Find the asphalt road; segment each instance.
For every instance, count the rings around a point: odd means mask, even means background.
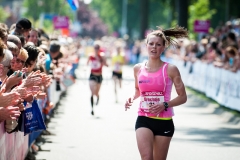
[[[90,97],[90,92],[88,83],[89,69],[88,67],[81,65],[77,71],[77,75],[78,79],[76,83],[68,89],[66,96],[62,97],[57,112],[48,126],[48,130],[56,135],[45,136],[44,138],[53,143],[46,143],[40,147],[46,151],[40,151],[36,156],[38,160],[133,160],[140,160],[135,137],[134,127],[137,114],[138,100],[134,102],[133,107],[127,111],[124,110],[124,103],[126,98],[134,93],[134,84],[131,66],[125,66],[123,70],[123,87],[119,90],[118,99],[118,103],[115,102],[116,99],[114,94],[113,85],[111,78],[111,68],[103,68],[103,75],[104,79],[100,93],[100,101],[98,106],[95,106],[95,115],[91,116]],[[232,114],[222,110],[217,104],[212,103],[205,99],[195,95],[196,94],[187,89],[188,99],[187,103],[181,106],[175,107],[175,115],[173,119],[175,124],[175,133],[171,143],[167,160],[236,160],[240,159],[240,119]],[[172,92],[172,98],[176,95],[175,91]]]

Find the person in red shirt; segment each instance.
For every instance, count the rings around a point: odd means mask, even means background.
[[[102,75],[102,68],[103,66],[107,66],[108,68],[108,65],[104,56],[104,52],[100,49],[100,45],[99,44],[95,44],[94,47],[94,53],[89,56],[87,63],[88,65],[90,62],[91,66],[91,71],[89,79],[89,83],[91,92],[91,96],[90,101],[91,99],[91,105],[92,109],[91,114],[94,115],[94,109],[93,111],[94,101],[94,94],[97,98],[96,105],[98,104],[99,100],[99,92],[103,78]]]

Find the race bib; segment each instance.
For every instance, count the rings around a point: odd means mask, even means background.
[[[101,68],[101,63],[99,61],[95,60],[93,60],[91,64],[91,68],[95,70]]]
[[[148,112],[150,107],[154,105],[159,104],[163,102],[164,102],[164,97],[163,92],[142,92],[141,97],[141,108],[144,109],[145,112]]]
[[[118,63],[117,62],[114,66],[114,71],[121,71],[122,68],[120,64]]]

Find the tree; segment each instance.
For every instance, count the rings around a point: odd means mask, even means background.
[[[7,14],[3,7],[0,6],[0,22],[5,22],[5,21],[9,15],[8,12]]]
[[[190,38],[196,38],[196,34],[193,31],[193,25],[195,20],[211,20],[211,18],[216,12],[216,10],[212,9],[210,9],[209,2],[209,0],[198,0],[198,1],[189,6],[189,15],[188,26],[190,33]]]
[[[178,25],[182,26],[183,27],[188,28],[188,7],[189,5],[188,0],[178,0],[176,1],[177,3],[178,19]]]
[[[175,0],[166,0],[162,1],[156,0],[128,0],[127,9],[127,23],[128,33],[130,36],[134,36],[134,38],[144,38],[146,30],[150,28],[156,29],[156,26],[160,26],[169,27],[172,21],[176,17],[175,14],[171,14],[175,7]],[[107,25],[110,31],[111,32],[115,31],[119,31],[121,26],[122,16],[122,1],[116,0],[93,0],[90,6],[96,11],[98,11],[100,17]]]
[[[106,23],[108,27],[110,32],[117,31],[119,30],[121,25],[122,11],[122,1],[116,0],[93,0],[90,5],[90,6],[93,10],[97,11],[102,20]]]
[[[145,38],[145,33],[148,28],[148,24],[149,24],[148,20],[149,10],[149,1],[147,0],[141,0],[141,8],[140,17],[141,15],[140,24],[140,38],[143,39]]]
[[[37,0],[39,1],[31,0],[24,0],[23,4],[26,9],[27,9],[25,15],[25,16],[36,21],[40,17],[41,13],[49,14],[67,16],[71,18],[69,19],[73,19],[74,15],[74,13],[72,12],[70,7],[68,3],[64,0]]]
[[[77,18],[80,23],[81,23],[82,29],[81,36],[89,36],[93,38],[99,38],[107,34],[108,30],[107,26],[105,25],[99,17],[97,13],[94,11],[90,10],[88,6],[82,2],[80,2],[79,7],[77,13]]]

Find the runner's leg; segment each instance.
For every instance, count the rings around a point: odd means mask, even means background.
[[[115,76],[113,76],[114,88],[115,96],[116,100],[116,104],[118,102],[117,93],[117,77]]]
[[[93,96],[95,95],[97,88],[97,82],[94,80],[90,80],[89,83],[90,88],[91,92],[91,99],[90,97],[91,105],[92,109],[91,114],[94,115],[94,100]]]
[[[154,150],[153,154],[154,156],[154,160],[156,159],[157,160],[166,160],[167,158],[168,151],[171,139],[172,139],[172,137],[160,136],[155,136],[154,143]]]
[[[96,105],[98,105],[99,101],[99,92],[101,87],[101,83],[97,83],[96,86],[96,90],[95,95],[97,96],[97,100]]]
[[[142,160],[153,160],[153,150],[154,136],[151,130],[147,128],[141,127],[136,130],[136,135],[138,147],[141,157]]]

